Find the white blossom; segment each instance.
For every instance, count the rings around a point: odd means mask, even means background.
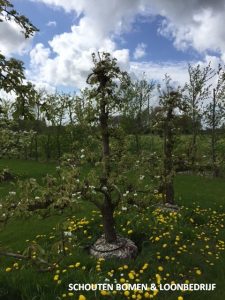
[[[68,231],[64,231],[64,236],[72,236],[72,232]]]
[[[15,191],[11,191],[10,190],[9,195],[16,195],[16,192]]]

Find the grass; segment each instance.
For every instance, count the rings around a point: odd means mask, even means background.
[[[34,177],[32,178],[40,179],[47,174],[51,174],[55,173],[55,167],[56,167],[55,163],[42,163],[34,161],[19,160],[11,159],[13,160],[1,159],[0,162],[0,170],[6,168],[10,169],[15,175],[17,175],[20,179]]]
[[[224,179],[217,178],[217,179],[210,178],[198,176],[188,175],[182,175],[184,174],[176,176],[175,182],[176,198],[178,203],[187,206],[192,207],[197,205],[201,205],[201,207],[218,207],[225,204],[225,183]]]
[[[158,281],[162,283],[174,281],[181,284],[186,280],[194,282],[217,283],[217,289],[213,292],[160,292],[156,295],[149,293],[156,298],[162,300],[174,300],[181,296],[185,299],[209,300],[213,299],[220,300],[225,299],[224,283],[225,279],[224,264],[225,266],[224,244],[220,241],[225,239],[224,222],[225,184],[223,180],[187,175],[178,175],[175,180],[176,198],[179,205],[185,207],[177,214],[163,213],[159,211],[152,212],[152,207],[144,210],[130,207],[126,213],[118,210],[116,214],[117,228],[122,235],[130,237],[139,247],[139,255],[135,261],[102,261],[90,257],[84,249],[94,241],[102,232],[100,215],[90,203],[82,202],[72,211],[66,211],[62,214],[43,219],[36,217],[11,221],[0,233],[1,245],[13,250],[22,252],[25,248],[41,246],[47,252],[39,254],[46,258],[48,251],[52,253],[49,257],[50,262],[56,262],[57,266],[54,271],[41,273],[33,266],[20,261],[15,265],[15,259],[0,256],[0,300],[35,300],[78,299],[81,293],[88,299],[147,299],[150,295],[142,293],[136,293],[136,298],[132,298],[132,292],[127,296],[120,292],[105,296],[99,292],[75,292],[69,296],[68,291],[68,284],[79,282],[108,282],[121,281],[125,280],[130,283],[136,282],[153,283]],[[54,174],[55,170],[55,164],[41,164],[36,162],[0,160],[0,168],[8,167],[21,179],[32,177],[41,181],[41,177],[47,173]],[[66,241],[66,257],[54,253],[61,240],[59,226],[64,223],[64,229],[72,232],[73,236]],[[10,189],[10,184],[2,183],[0,193],[3,198]],[[57,257],[63,258],[58,262]],[[5,272],[8,267],[9,272]],[[201,274],[197,274],[198,269]]]
[[[0,159],[0,172],[4,169],[9,169],[10,171],[17,179],[22,180],[30,178],[35,178],[40,184],[42,180],[42,177],[46,176],[48,174],[52,174],[52,175],[56,173],[56,165],[53,163],[41,163],[34,161],[18,160],[14,159],[10,160],[4,159]],[[5,197],[8,193],[8,192],[12,190],[16,190],[15,184],[14,183],[16,182],[3,182],[1,183],[0,184],[0,196]]]

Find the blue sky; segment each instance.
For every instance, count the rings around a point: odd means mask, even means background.
[[[189,2],[182,0],[113,0],[109,1],[103,0],[13,0],[16,9],[21,13],[27,16],[40,31],[29,41],[24,41],[22,35],[18,36],[10,24],[10,28],[5,27],[0,36],[3,40],[1,52],[9,56],[15,56],[25,62],[27,78],[41,86],[52,87],[60,89],[78,89],[84,87],[86,77],[91,67],[91,53],[98,50],[111,52],[113,56],[117,58],[120,66],[138,78],[144,73],[147,78],[159,80],[168,72],[174,80],[184,82],[187,77],[187,62],[204,64],[210,61],[215,65],[219,62],[225,62],[225,30],[223,24],[225,8],[225,0],[212,1],[208,0],[194,0]]]
[[[146,54],[144,60],[163,61],[169,61],[173,60],[178,61],[191,61],[195,58],[200,58],[201,55],[189,48],[188,51],[177,50],[173,45],[171,40],[159,34],[157,31],[162,21],[162,17],[159,15],[148,18],[140,16],[137,16],[136,20],[133,22],[131,31],[126,32],[116,39],[119,47],[123,48],[125,46],[129,48],[131,52],[134,52],[138,43],[146,43]],[[73,12],[66,12],[61,8],[51,7],[37,1],[14,0],[12,1],[20,13],[24,14],[39,28],[40,32],[34,37],[33,44],[42,42],[46,46],[48,46],[48,41],[52,39],[55,35],[70,31],[71,25],[78,23],[80,18],[75,16]],[[48,22],[56,22],[56,26],[48,26]],[[24,60],[27,58],[24,55]]]

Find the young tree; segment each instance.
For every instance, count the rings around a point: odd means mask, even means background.
[[[124,111],[124,120],[134,135],[135,136],[136,148],[139,153],[140,150],[140,134],[143,134],[146,128],[150,126],[149,122],[150,112],[150,100],[152,92],[154,89],[155,85],[153,81],[149,82],[143,79],[139,81],[138,80],[129,86],[126,92],[126,96],[128,100],[127,103],[127,107]]]
[[[112,155],[110,145],[111,132],[109,124],[110,118],[112,114],[121,109],[124,100],[123,96],[118,92],[120,86],[128,83],[128,77],[127,73],[121,71],[117,65],[116,60],[111,58],[109,53],[98,53],[98,55],[93,54],[93,59],[94,67],[91,74],[87,77],[87,83],[91,85],[92,89],[90,91],[90,99],[93,103],[97,124],[100,130],[100,135],[102,147],[102,160],[101,164],[102,166],[101,175],[99,179],[99,186],[97,189],[102,195],[103,201],[97,204],[101,211],[103,219],[103,225],[106,242],[111,243],[116,242],[117,238],[114,221],[113,214],[118,201],[114,201],[113,197],[113,193],[118,190],[118,189],[112,180]]]
[[[10,157],[20,157],[22,152],[26,153],[27,146],[29,145],[33,137],[34,133],[32,130],[28,131],[20,130],[19,124],[12,119],[12,108],[13,104],[3,99],[0,99],[0,158],[5,156]]]
[[[42,105],[42,109],[45,113],[46,117],[50,124],[55,130],[56,144],[57,156],[58,160],[60,158],[62,153],[61,144],[61,138],[63,121],[65,117],[66,108],[67,100],[67,95],[63,94],[55,93],[56,94],[52,94],[46,95],[44,103]]]
[[[91,74],[87,77],[87,83],[91,85],[92,88],[90,92],[90,99],[94,99],[96,103],[95,116],[97,117],[100,130],[102,149],[102,173],[100,179],[98,191],[103,195],[103,203],[98,205],[102,213],[105,238],[108,243],[116,242],[117,238],[113,214],[117,203],[113,201],[113,191],[118,188],[111,182],[112,163],[111,159],[110,138],[109,118],[115,111],[121,108],[123,99],[117,93],[118,84],[123,84],[124,81],[128,79],[128,75],[120,70],[116,63],[116,59],[111,59],[110,54],[106,53],[101,54],[99,52],[97,57],[94,53],[93,58],[94,67]]]
[[[183,110],[181,89],[178,87],[177,89],[173,87],[170,83],[171,79],[170,77],[166,75],[164,81],[165,79],[165,89],[163,90],[159,84],[158,91],[159,89],[160,97],[159,103],[161,107],[160,122],[162,127],[163,133],[163,163],[162,186],[162,190],[164,197],[164,203],[175,204],[174,197],[174,176],[173,159],[174,161],[173,154],[174,146],[176,135],[175,126],[176,114],[176,110]]]
[[[217,76],[217,80],[215,88],[213,88],[212,93],[211,102],[206,105],[204,115],[205,113],[205,121],[209,128],[210,128],[211,134],[211,159],[213,175],[214,177],[218,177],[219,175],[219,167],[218,163],[217,150],[216,152],[218,139],[217,131],[223,120],[225,116],[225,73],[221,66],[219,64],[218,70],[216,76]]]
[[[215,74],[214,70],[211,67],[210,62],[207,66],[202,68],[200,65],[194,66],[188,65],[189,82],[185,86],[185,95],[184,97],[188,106],[188,113],[192,120],[192,137],[189,152],[192,170],[194,170],[196,161],[197,145],[197,138],[199,131],[199,121],[201,120],[202,112],[202,106],[206,99],[208,98],[210,90],[210,86],[209,82]]]

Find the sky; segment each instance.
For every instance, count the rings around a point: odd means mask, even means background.
[[[11,22],[7,23],[0,23],[0,51],[8,57],[12,56],[24,61],[27,78],[40,87],[65,91],[79,90],[85,87],[86,79],[92,67],[91,53],[99,51],[107,51],[117,58],[119,66],[124,70],[128,71],[134,79],[161,80],[167,72],[174,81],[183,84],[188,78],[187,67],[188,63],[205,65],[210,62],[215,67],[220,63],[225,63],[225,28],[224,24],[225,6],[225,0],[105,0],[13,0],[12,2],[17,10],[28,17],[31,21],[40,31],[32,38],[25,40],[17,26]]]

